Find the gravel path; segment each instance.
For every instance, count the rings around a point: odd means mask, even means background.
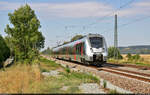
[[[104,93],[102,94],[106,93],[101,89],[100,90],[100,86],[96,83],[83,83],[85,84],[81,84],[79,87],[79,90],[80,88],[82,92],[83,91],[85,93],[96,93],[94,94],[99,93]]]
[[[59,72],[55,70],[52,70],[48,72],[43,72],[42,75],[47,76],[58,76],[59,74]]]

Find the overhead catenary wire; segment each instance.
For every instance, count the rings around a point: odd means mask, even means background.
[[[106,19],[106,17],[108,17],[112,16],[118,11],[127,6],[135,1],[136,0],[130,0],[130,1],[122,5],[119,6],[121,7],[119,7],[110,13],[107,14],[100,18],[95,21],[95,22],[83,25],[73,25],[65,26],[65,29],[67,26],[67,29],[70,28],[82,27],[84,29],[87,27],[89,27],[96,24],[100,21],[102,21]]]
[[[116,9],[112,12],[102,17],[101,19],[97,20],[96,21],[95,23],[92,23],[88,25],[93,25],[97,23],[98,22],[97,21],[101,21],[105,19],[106,17],[113,16],[116,12],[129,5],[129,4],[134,2],[136,0],[130,0],[130,1],[122,5],[118,8]]]
[[[142,21],[146,19],[149,19],[150,17],[150,15],[148,15],[148,16],[140,18],[138,18],[132,21],[119,25],[118,28],[119,29],[123,27],[127,26],[136,22]],[[112,30],[113,29],[108,29],[103,32],[108,32]]]
[[[119,6],[121,7],[119,7],[113,11],[111,13],[107,14],[99,19],[98,18],[95,22],[83,25],[73,25],[65,26],[65,30],[69,30],[67,29],[72,28],[82,27],[83,30],[87,29],[86,28],[96,24],[100,21],[102,21],[106,19],[108,17],[112,16],[118,12],[118,11],[127,6],[135,1],[136,0],[130,0],[130,1],[122,5]],[[106,32],[106,31],[105,30],[105,32]]]
[[[80,27],[84,30],[91,26],[96,24],[100,21],[102,21],[106,19],[108,17],[113,16],[116,12],[129,5],[129,4],[134,2],[136,0],[130,0],[130,1],[122,5],[119,6],[121,7],[119,7],[112,12],[108,14],[107,14],[101,18],[92,23],[84,25],[80,25],[80,26],[75,25],[65,26],[65,30],[68,30],[70,28],[75,28]],[[107,4],[108,4],[108,3],[107,2]]]
[[[142,21],[146,19],[149,19],[150,17],[150,15],[148,16],[136,19],[133,21],[125,23],[119,26],[119,27],[123,27],[131,24],[137,22]]]
[[[130,0],[130,1],[122,5],[118,8],[116,9],[112,12],[104,16],[102,19],[96,21],[100,21],[105,19],[105,17],[113,16],[116,12],[129,5],[129,4],[134,2],[136,0]],[[94,24],[98,23],[96,22],[94,23],[93,24]],[[92,22],[91,24],[92,25]],[[90,25],[90,24],[89,24],[89,25]]]
[[[107,14],[101,18],[97,20],[96,21],[96,22],[84,25],[80,26],[74,25],[69,26],[65,26],[66,31],[68,28],[82,27],[84,31],[86,28],[87,27],[89,27],[93,25],[99,23],[97,22],[102,21],[106,19],[106,17],[108,17],[112,16],[118,11],[127,6],[135,1],[136,0],[130,0],[130,1],[122,5],[119,5],[121,6],[112,12],[108,14]],[[110,29],[109,28],[109,30],[110,30]],[[105,32],[105,31],[104,30],[104,32]]]

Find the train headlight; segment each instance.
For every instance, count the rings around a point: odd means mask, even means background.
[[[102,52],[105,52],[105,48],[102,48]]]
[[[93,52],[93,50],[94,49],[90,48],[91,52]]]

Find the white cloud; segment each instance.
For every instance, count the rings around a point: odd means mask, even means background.
[[[134,3],[132,4],[131,5],[129,8],[122,10],[119,11],[119,15],[122,16],[130,16],[128,17],[139,15],[150,15],[149,11],[150,13],[150,1],[146,0],[142,0],[144,1]]]
[[[103,3],[91,1],[92,2],[85,2],[67,3],[32,3],[28,4],[41,16],[48,17],[67,17],[74,18],[91,17],[101,17],[113,12],[112,11],[115,9],[110,5],[106,5]],[[150,1],[148,0],[144,0],[140,2],[136,2],[132,4],[131,4],[129,8],[125,8],[118,11],[120,17],[121,16],[129,16],[129,17],[137,15],[149,15],[150,7]],[[1,11],[13,10],[21,6],[21,3],[18,3],[0,2],[0,11]]]
[[[40,12],[47,13],[47,15],[51,16],[66,17],[73,17],[77,18],[84,17],[95,16],[93,17],[103,16],[107,14],[111,11],[112,11],[112,7],[110,6],[106,6],[102,3],[92,2],[83,2],[79,3],[48,3],[50,4],[46,3],[36,3],[30,4],[32,8]]]
[[[96,17],[100,17],[105,15],[111,12],[113,8],[111,6],[103,4],[104,3],[92,2],[78,2],[76,3],[31,3],[29,4],[34,10],[38,12],[42,15],[52,16],[57,17],[70,17],[74,18],[89,17],[91,16]],[[12,10],[18,8],[20,4],[18,3],[1,2],[0,3],[0,10]]]

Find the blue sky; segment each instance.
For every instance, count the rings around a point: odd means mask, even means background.
[[[0,0],[0,34],[4,36],[6,36],[7,35],[3,32],[6,26],[6,24],[10,24],[9,23],[8,13],[13,11],[18,8],[26,2],[30,5],[32,9],[34,9],[37,16],[41,23],[42,28],[40,30],[46,38],[45,43],[45,48],[50,47],[56,46],[57,43],[62,43],[63,41],[67,41],[72,37],[77,34],[82,34],[82,35],[90,33],[96,33],[101,34],[106,38],[107,44],[108,46],[112,46],[114,42],[114,14],[118,14],[118,34],[119,46],[140,45],[150,45],[150,26],[149,28],[150,22],[150,17],[146,19],[144,19],[140,21],[135,22],[135,20],[143,18],[150,16],[150,0]],[[127,23],[132,23],[125,26],[119,27],[122,25]],[[121,5],[124,8],[120,8]],[[119,7],[120,9],[121,10],[117,10]]]

